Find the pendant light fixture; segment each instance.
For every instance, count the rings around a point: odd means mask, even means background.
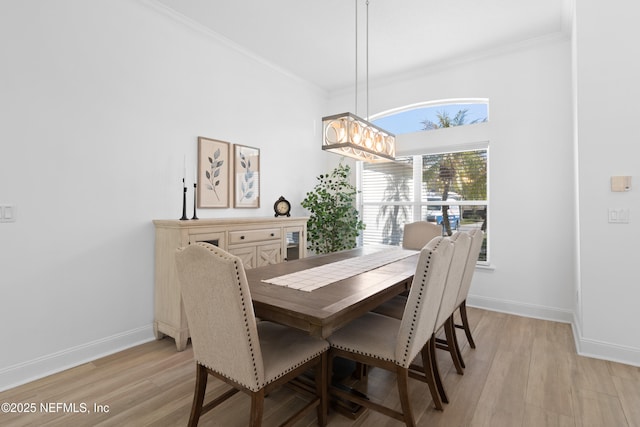
[[[330,116],[323,117],[323,136],[322,149],[344,156],[371,163],[386,162],[395,160],[395,135],[373,124],[368,121],[369,87],[369,55],[368,28],[369,16],[368,9],[370,0],[366,0],[366,88],[367,120],[363,119],[349,112]],[[358,87],[358,15],[357,6],[358,0],[355,0],[356,32],[356,82],[355,86],[356,112],[358,105],[357,99]]]

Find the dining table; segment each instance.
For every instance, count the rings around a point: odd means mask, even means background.
[[[251,293],[255,315],[259,318],[279,323],[308,332],[312,336],[327,338],[336,330],[395,296],[408,290],[412,282],[420,251],[409,251],[396,247],[364,246],[323,255],[318,255],[245,270]],[[365,269],[343,278],[339,277],[332,279],[330,274],[346,263],[366,260],[370,263]],[[295,283],[297,276],[319,272],[330,278],[320,285],[296,288]],[[284,286],[275,284],[279,278],[293,278],[294,284]],[[383,250],[391,254],[393,258],[380,257]],[[394,256],[393,250],[402,252]]]

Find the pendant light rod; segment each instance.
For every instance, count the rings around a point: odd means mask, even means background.
[[[355,106],[354,110],[356,115],[358,114],[358,0],[354,0],[355,10]]]
[[[369,118],[369,105],[370,107],[369,98],[369,0],[365,0],[366,10],[365,47],[365,82],[366,86],[365,90],[366,92],[365,117],[368,122]],[[358,42],[358,0],[355,0],[355,107],[354,112],[358,114]]]
[[[366,0],[366,120],[369,121],[369,0]]]
[[[358,2],[363,0],[355,0],[355,114],[347,112],[322,118],[323,129],[322,149],[331,152],[358,160],[373,163],[392,161],[395,159],[395,135],[369,122],[369,5],[369,0],[365,0],[366,8],[366,28],[365,32],[366,40],[365,64],[366,120],[357,116],[358,108],[358,64]]]

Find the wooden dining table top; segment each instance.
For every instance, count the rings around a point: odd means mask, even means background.
[[[362,247],[355,249],[304,258],[247,270],[246,274],[250,289],[255,313],[257,317],[283,324],[306,331],[311,335],[326,338],[339,328],[406,290],[410,287],[418,260],[419,252],[402,259],[381,266],[308,292],[262,282],[263,280],[355,257],[363,256],[381,250],[375,247]]]

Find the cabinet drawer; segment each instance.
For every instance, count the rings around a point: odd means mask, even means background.
[[[253,230],[237,231],[233,231],[229,232],[229,243],[232,244],[255,242],[270,240],[281,239],[281,229],[277,228],[272,229],[261,229]]]
[[[224,232],[211,232],[209,233],[197,233],[189,234],[189,244],[193,244],[197,242],[204,242],[212,244],[219,247],[223,249],[225,248],[224,236]]]

